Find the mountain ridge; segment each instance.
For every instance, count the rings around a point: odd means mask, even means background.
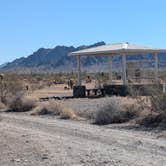
[[[40,48],[27,57],[23,57],[16,59],[13,61],[1,66],[0,70],[5,71],[13,71],[26,73],[29,72],[60,72],[73,71],[76,67],[76,58],[72,56],[67,55],[71,52],[94,47],[103,45],[107,44],[103,41],[90,45],[84,45],[76,47],[72,46],[68,46],[60,45],[53,48]],[[107,61],[106,57],[102,56],[90,56],[92,57],[86,56],[81,58],[82,67],[86,69],[88,69],[92,68],[99,71],[102,69],[99,67]],[[140,55],[138,56],[134,56],[128,57],[126,58],[132,60],[132,59],[136,60],[143,59],[147,59],[152,60],[153,57],[150,55]],[[117,56],[113,57],[113,61],[120,62],[121,58],[121,57]],[[106,69],[108,65],[103,65]],[[98,67],[93,68],[96,64]]]
[[[65,65],[65,64],[69,64],[73,67],[76,65],[75,58],[71,56],[68,56],[69,52],[77,51],[82,49],[94,47],[98,46],[105,45],[105,42],[99,42],[88,46],[84,45],[78,47],[68,46],[70,47],[64,46],[57,46],[51,49],[52,48],[40,48],[32,54],[26,57],[22,57],[14,60],[14,61],[8,63],[3,67],[1,68],[4,70],[10,70],[19,68],[50,68],[52,71],[53,69],[55,70]],[[93,63],[96,59],[95,57],[87,58],[89,57],[85,58],[83,58],[83,64],[86,66]],[[99,60],[100,60],[104,59],[101,57],[96,58]],[[87,59],[89,60],[87,62],[86,58]]]

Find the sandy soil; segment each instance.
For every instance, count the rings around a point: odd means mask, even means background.
[[[45,166],[74,165],[95,165],[102,166],[100,165],[123,166],[147,166],[145,165],[154,166],[166,166],[166,139],[162,138],[157,138],[156,135],[147,134],[144,132],[139,132],[132,130],[126,130],[114,129],[108,126],[97,126],[89,124],[85,122],[75,121],[70,120],[68,121],[58,119],[50,117],[36,117],[20,114],[2,113],[1,115],[3,119],[0,123],[0,166],[32,166],[41,165]]]
[[[96,126],[89,123],[89,121],[85,121],[61,120],[55,117],[30,116],[28,113],[5,113],[1,112],[2,121],[0,121],[0,166],[34,166],[38,165],[43,166],[107,166],[166,166],[166,139],[165,134],[146,131],[139,131],[132,129],[124,128],[125,124],[119,125]],[[74,112],[87,116],[88,116],[90,112],[94,112],[99,108],[109,102],[110,98],[101,98],[99,99],[74,99],[58,101],[61,103],[73,108]],[[64,90],[64,85],[56,86],[35,91],[32,93],[27,94],[27,96],[34,99],[38,99],[39,97],[72,95],[72,90]]]
[[[26,95],[28,97],[32,99],[38,100],[38,99],[42,97],[46,97],[61,96],[72,96],[72,91],[71,89],[67,90],[64,90],[64,87],[68,85],[64,84],[57,84],[59,85],[50,86],[52,87],[47,87],[42,89],[36,90],[32,92],[33,91],[28,91]]]

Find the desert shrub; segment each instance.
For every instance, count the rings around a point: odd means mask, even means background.
[[[161,116],[166,117],[166,93],[164,93],[162,92],[162,88],[159,86],[154,86],[152,90],[152,88],[148,89],[151,93],[150,93],[151,109],[152,112],[156,112],[158,114],[163,115]]]
[[[20,78],[19,80],[19,76],[13,75],[7,75],[0,78],[0,100],[1,102],[6,104],[7,100],[8,97],[10,96],[14,96],[18,94],[19,93],[23,92],[23,86],[21,80]]]
[[[166,93],[163,93],[162,91],[162,87],[160,85],[156,84],[153,85],[148,87],[144,87],[144,89],[149,95],[150,100],[151,104],[151,110],[154,112],[160,113],[161,114],[166,115]]]
[[[166,116],[166,93],[157,93],[152,95],[151,96],[151,103],[152,111],[157,112],[163,115],[164,116]]]
[[[114,102],[113,104],[108,105],[104,107],[99,111],[96,113],[95,122],[96,124],[103,125],[113,123],[120,123],[125,121],[124,118],[124,112],[120,109],[122,109],[121,106],[117,106]]]
[[[166,127],[166,93],[163,93],[161,87],[159,85],[155,85],[152,87],[150,87],[146,89],[150,95],[149,97],[150,101],[150,110],[149,114],[148,114],[139,120],[137,123],[146,127],[155,127],[162,126]]]
[[[133,85],[129,85],[127,89],[128,95],[132,97],[132,98],[136,98],[142,96],[150,96],[153,92],[154,90],[157,86],[154,84],[150,85],[146,86],[148,85],[144,85],[136,87]]]
[[[160,114],[150,114],[146,116],[138,120],[137,119],[137,123],[143,126],[152,128],[153,126],[153,128],[156,127],[164,127],[165,129],[166,125],[166,122],[165,117],[164,117]]]
[[[117,98],[113,98],[109,101],[111,102],[105,106],[104,107],[99,109],[96,113],[95,118],[95,123],[101,125],[109,124],[114,123],[120,123],[125,122],[130,120],[139,114],[140,110],[139,106],[133,103],[123,103],[121,99]]]
[[[63,106],[63,105],[56,102],[47,102],[45,103],[40,103],[37,107],[36,106],[33,110],[31,114],[32,115],[56,115],[54,116],[58,115],[61,117],[59,118],[66,119],[75,119],[77,117],[74,112],[73,112],[71,108]]]
[[[7,103],[9,110],[7,111],[14,112],[26,112],[32,110],[35,106],[35,102],[33,100],[27,99],[22,96],[17,95],[19,96],[14,97],[7,102]]]

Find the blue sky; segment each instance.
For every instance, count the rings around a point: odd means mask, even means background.
[[[43,47],[47,48],[51,48],[57,45],[65,45],[69,46],[72,45],[77,46],[85,44],[91,44],[100,41],[104,41],[108,43],[126,41],[138,44],[142,44],[152,46],[166,48],[166,0],[0,0],[0,64],[10,61],[23,56],[28,56],[39,48]]]

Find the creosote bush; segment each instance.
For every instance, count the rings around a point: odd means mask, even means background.
[[[7,111],[14,112],[24,112],[31,111],[35,106],[35,102],[32,100],[26,98],[22,96],[21,96],[17,95],[19,96],[14,97],[8,101],[7,105],[8,105],[9,110]]]
[[[123,104],[123,99],[118,98],[115,97],[111,99],[109,104],[108,104],[102,108],[101,108],[96,112],[95,119],[95,123],[100,125],[104,125],[114,123],[122,123],[128,121],[137,116],[138,116],[139,112],[140,112],[140,108],[136,103],[132,102],[133,103],[127,102],[129,103],[125,102]]]
[[[162,88],[158,85],[154,85],[154,86],[150,88],[150,87],[146,89],[150,95],[149,97],[151,105],[151,109],[148,115],[144,116],[140,121],[139,119],[137,123],[146,127],[166,127],[166,93],[164,93],[162,92]]]

